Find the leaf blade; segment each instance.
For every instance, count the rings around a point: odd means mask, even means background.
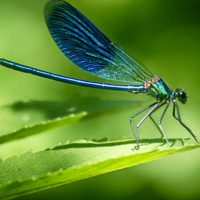
[[[200,144],[190,144],[182,145],[179,139],[170,139],[170,145],[164,145],[160,140],[154,141],[148,140],[142,141],[144,144],[139,151],[133,149],[133,140],[124,140],[100,142],[88,141],[83,140],[79,142],[71,143],[61,146],[55,150],[48,150],[35,153],[30,152],[17,157],[12,157],[0,163],[0,198],[9,198],[14,197],[60,185],[73,182],[117,170],[163,158],[169,155],[193,149],[200,147]]]
[[[25,127],[11,132],[0,136],[0,144],[6,143],[7,142],[16,140],[41,133],[41,132],[56,128],[63,126],[70,125],[77,122],[78,121],[87,115],[87,112],[80,112],[82,113],[72,114],[68,115],[68,116],[56,118],[56,119],[46,121],[30,126],[25,126]]]

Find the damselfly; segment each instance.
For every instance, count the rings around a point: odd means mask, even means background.
[[[123,82],[127,82],[127,84],[111,84],[87,81],[74,78],[67,77],[33,68],[4,59],[0,59],[0,65],[16,70],[55,80],[61,82],[77,85],[96,88],[112,90],[125,91],[135,94],[141,93],[149,95],[155,98],[155,103],[151,104],[129,118],[131,126],[136,139],[137,147],[139,147],[139,139],[138,130],[145,120],[149,117],[156,126],[167,143],[168,141],[162,126],[163,119],[172,101],[173,105],[173,117],[191,134],[194,139],[198,142],[197,138],[188,126],[184,124],[181,118],[177,100],[184,104],[186,103],[187,99],[186,92],[182,89],[171,90],[161,78],[152,74],[148,69],[134,58],[130,56],[122,49],[112,42],[81,13],[67,2],[60,0],[52,0],[45,6],[45,19],[49,30],[54,40],[62,52],[73,62],[85,71],[102,78]],[[163,106],[165,106],[158,123],[153,119],[152,114]],[[145,113],[134,129],[133,122],[134,118],[143,113]]]

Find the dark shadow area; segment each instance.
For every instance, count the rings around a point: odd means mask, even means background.
[[[102,113],[111,110],[113,111],[119,109],[126,108],[129,106],[133,105],[137,106],[141,105],[141,102],[131,101],[108,101],[102,100],[99,98],[89,97],[85,98],[77,96],[75,96],[69,100],[63,102],[43,101],[38,101],[30,100],[32,101],[22,102],[24,101],[14,103],[10,105],[4,106],[14,111],[15,112],[23,112],[36,111],[41,112],[49,119],[53,119],[59,117],[65,116],[69,114],[84,111],[95,114],[96,113]]]
[[[50,149],[46,149],[49,150],[57,150],[73,148],[83,148],[96,147],[117,146],[121,145],[132,144],[136,145],[136,141],[131,139],[130,140],[114,141],[109,141],[105,138],[100,141],[94,140],[94,143],[93,141],[89,141],[84,143],[80,143],[76,142],[64,145],[58,146],[54,148]],[[166,144],[165,140],[158,138],[154,138],[156,139],[144,139],[140,140],[141,145],[139,146],[142,146],[155,143],[160,143],[160,147],[161,146]],[[184,140],[181,138],[171,138],[167,140],[171,143],[170,147],[172,147],[178,142],[184,145],[184,143],[182,142],[190,140],[189,138],[184,139]]]

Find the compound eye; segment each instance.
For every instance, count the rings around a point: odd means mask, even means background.
[[[178,100],[183,103],[186,103],[187,99],[187,96],[185,91],[181,90],[178,92]]]
[[[184,91],[180,91],[180,95],[182,98],[186,98],[186,93]]]

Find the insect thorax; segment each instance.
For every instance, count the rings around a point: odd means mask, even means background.
[[[162,100],[170,98],[172,92],[167,85],[163,80],[156,76],[155,76],[150,80],[145,81],[144,86],[146,90],[146,92],[147,94],[157,98],[157,99]]]

